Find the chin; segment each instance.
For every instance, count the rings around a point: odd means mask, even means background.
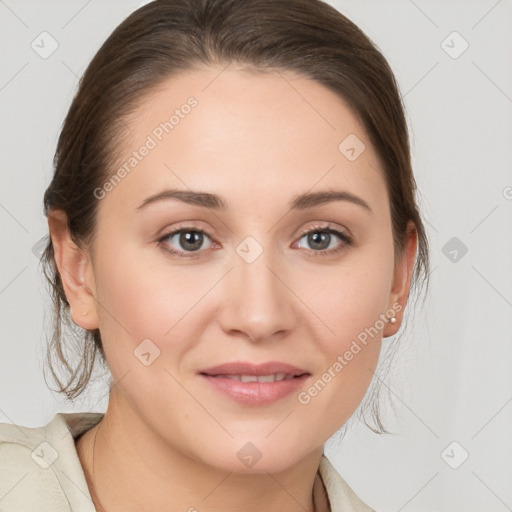
[[[279,449],[279,444],[275,443],[269,443],[268,439],[262,438],[260,443],[243,440],[239,442],[235,442],[221,451],[215,451],[207,460],[203,452],[203,462],[224,471],[242,474],[257,474],[278,473],[287,469],[296,464],[299,460],[307,455],[304,451],[304,445],[298,446],[293,445],[284,446],[282,442]]]

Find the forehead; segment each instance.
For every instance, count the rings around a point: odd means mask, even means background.
[[[344,100],[318,82],[287,71],[262,72],[221,67],[210,67],[185,72],[166,80],[155,90],[145,96],[126,121],[130,128],[120,145],[122,156],[113,172],[124,167],[122,179],[109,195],[109,201],[122,201],[126,204],[138,205],[142,198],[168,188],[179,188],[213,193],[225,198],[228,205],[247,207],[251,203],[282,204],[283,200],[305,192],[340,187],[373,202],[383,195],[385,184],[378,159],[362,125]]]

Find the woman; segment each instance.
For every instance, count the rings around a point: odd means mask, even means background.
[[[57,355],[71,374],[67,383],[59,382],[59,390],[72,399],[85,390],[97,351],[113,376],[106,413],[57,414],[51,423],[38,429],[1,425],[2,490],[5,506],[18,510],[164,510],[367,511],[372,509],[357,497],[323,454],[323,444],[347,422],[369,391],[383,340],[399,330],[411,288],[429,276],[427,240],[416,202],[405,119],[395,80],[383,56],[354,24],[327,4],[313,0],[273,1],[166,0],[150,3],[129,16],[104,43],[86,70],[63,126],[55,157],[55,174],[43,200],[51,234],[44,256],[54,295],[56,319],[49,356]],[[72,321],[82,334],[83,357],[78,369],[70,367],[62,351],[66,325]],[[377,432],[384,430],[376,413]]]

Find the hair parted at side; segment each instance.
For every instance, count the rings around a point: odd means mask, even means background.
[[[84,248],[93,240],[98,201],[94,193],[113,173],[121,156],[118,148],[126,129],[125,120],[149,93],[173,75],[204,65],[238,63],[258,71],[294,71],[317,81],[346,101],[363,125],[382,165],[390,201],[395,259],[402,256],[407,236],[406,230],[409,219],[415,223],[418,237],[418,250],[410,290],[418,291],[419,285],[428,285],[429,267],[428,241],[416,200],[416,185],[412,171],[408,132],[401,97],[393,73],[380,51],[358,27],[330,5],[318,0],[157,0],[142,7],[126,18],[105,41],[84,72],[60,133],[54,158],[54,176],[44,195],[44,213],[59,209],[66,214],[71,235],[77,246]],[[71,401],[87,387],[98,354],[104,366],[106,362],[99,330],[86,331],[74,325],[69,314],[69,306],[55,261],[52,243],[50,237],[42,258],[54,305],[53,331],[48,343],[47,362],[60,391]],[[376,428],[365,422],[374,432],[384,432],[376,397],[369,408]],[[72,367],[65,352],[65,347],[78,353],[79,363]],[[67,375],[63,383],[54,367],[54,358]],[[65,345],[72,338],[73,348]]]

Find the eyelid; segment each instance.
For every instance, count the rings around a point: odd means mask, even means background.
[[[203,222],[195,221],[180,221],[175,223],[170,226],[167,226],[158,230],[154,236],[160,239],[166,237],[179,231],[185,230],[187,229],[193,231],[203,232],[211,237],[206,228],[201,227],[201,224],[205,224]]]
[[[313,226],[308,226],[307,228],[303,228],[300,233],[301,237],[306,234],[316,231],[325,231],[329,232],[330,231],[342,234],[348,238],[352,239],[352,235],[350,233],[346,228],[338,227],[337,225],[327,222],[325,223],[314,224]]]

